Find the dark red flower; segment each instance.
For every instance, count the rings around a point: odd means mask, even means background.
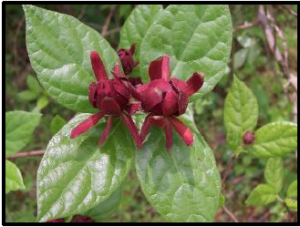
[[[93,219],[87,216],[80,215],[76,215],[73,217],[71,222],[74,223],[72,222],[83,223],[93,223],[94,221]]]
[[[149,68],[149,74],[151,79],[150,83],[143,85],[137,86],[138,98],[142,104],[144,111],[150,113],[146,118],[141,131],[141,139],[144,140],[149,131],[151,125],[156,125],[165,129],[166,137],[166,146],[168,150],[172,145],[172,127],[174,127],[176,131],[183,139],[187,147],[193,143],[193,135],[190,129],[181,122],[176,116],[184,114],[187,108],[189,97],[200,89],[204,81],[204,73],[194,73],[186,82],[176,78],[170,78],[170,68],[169,64],[170,58],[166,55],[151,62]]]
[[[120,49],[118,52],[119,57],[121,61],[124,72],[126,75],[131,73],[133,70],[139,63],[134,61],[133,57],[135,50],[136,46],[134,43],[129,50],[125,49]]]
[[[120,73],[120,67],[117,62],[113,71],[114,79],[108,79],[104,65],[99,55],[96,51],[92,51],[90,55],[92,66],[97,82],[92,82],[89,86],[89,99],[94,108],[96,108],[101,111],[91,116],[73,129],[71,135],[71,139],[75,138],[88,130],[93,126],[98,123],[101,118],[108,115],[106,126],[99,140],[100,147],[105,141],[110,131],[112,123],[113,117],[120,117],[123,122],[129,129],[138,147],[141,147],[142,143],[135,125],[130,115],[134,113],[139,109],[140,105],[139,103],[131,103],[131,95],[137,96],[134,88],[128,80],[126,76]]]
[[[243,136],[243,140],[244,144],[249,145],[253,143],[255,139],[254,133],[250,131],[247,131]]]

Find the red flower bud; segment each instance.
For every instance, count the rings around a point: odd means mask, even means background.
[[[135,51],[136,46],[134,43],[129,50],[125,49],[120,49],[118,52],[119,57],[121,61],[124,72],[126,75],[131,73],[133,70],[138,64],[138,62],[135,62],[133,58],[133,55]]]
[[[71,138],[75,138],[88,130],[93,126],[98,123],[100,119],[107,115],[108,115],[107,124],[99,140],[100,147],[105,141],[110,131],[113,116],[120,116],[124,123],[129,129],[139,148],[142,143],[138,134],[136,127],[131,119],[130,115],[135,113],[141,106],[137,103],[131,103],[131,94],[136,96],[134,87],[130,83],[126,77],[120,73],[119,65],[116,63],[113,73],[115,78],[109,80],[103,63],[100,57],[96,51],[92,51],[90,56],[91,58],[92,66],[97,82],[92,82],[89,86],[89,99],[94,108],[100,109],[99,113],[93,115],[73,129],[71,134]]]
[[[158,125],[166,129],[167,140],[167,149],[171,147],[172,143],[172,134],[170,130],[171,125],[175,128],[177,132],[188,146],[192,144],[193,140],[193,136],[190,130],[180,121],[175,117],[184,114],[187,108],[189,97],[200,89],[204,81],[204,74],[195,72],[188,81],[185,81],[175,78],[170,79],[169,57],[164,56],[154,61],[151,62],[149,68],[149,74],[151,79],[150,83],[143,85],[137,86],[138,97],[142,104],[142,106],[145,111],[150,113],[144,123],[141,133],[142,140],[144,140],[150,129],[150,125],[157,124],[157,119],[152,119],[156,116],[161,116],[163,120]]]
[[[253,143],[255,139],[255,136],[253,132],[249,131],[247,131],[243,136],[243,140],[244,144],[249,145]]]

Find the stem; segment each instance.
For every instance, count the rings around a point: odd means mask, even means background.
[[[235,154],[234,153],[231,157],[229,164],[226,168],[223,175],[222,181],[222,185],[224,185],[225,182],[227,177],[235,162],[237,158]]]
[[[222,207],[225,212],[234,222],[238,223],[239,222],[232,212],[229,211],[227,207],[224,206]]]
[[[7,159],[13,159],[25,157],[40,156],[44,154],[45,152],[45,150],[35,150],[37,151],[24,152],[20,152],[15,154],[11,156],[8,156]]]

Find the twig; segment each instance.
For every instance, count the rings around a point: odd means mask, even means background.
[[[6,157],[9,159],[14,159],[18,158],[27,157],[37,156],[44,155],[45,151],[46,150],[35,150],[37,151],[24,152],[20,152],[13,155],[11,156]]]
[[[114,34],[120,31],[122,29],[120,28],[117,28],[107,31],[105,35],[103,35],[103,37],[107,37],[106,36]]]
[[[280,7],[284,9],[290,13],[292,15],[296,17],[297,17],[297,13],[288,7],[284,5],[280,5]]]
[[[250,22],[246,22],[242,25],[240,25],[236,27],[233,29],[235,33],[236,32],[242,30],[251,28],[258,25],[258,21],[256,20],[257,21]]]
[[[101,35],[104,36],[106,35],[108,28],[110,24],[111,19],[115,10],[116,6],[112,6],[108,15],[102,28]]]
[[[234,222],[238,223],[239,222],[232,212],[230,212],[226,206],[222,206],[222,207],[225,212]]]
[[[236,159],[237,158],[235,154],[234,153],[231,157],[229,164],[224,171],[222,179],[222,184],[223,186],[225,182],[228,175],[228,174],[232,168]]]
[[[79,20],[82,19],[83,15],[84,16],[86,12],[87,5],[83,5],[82,8],[82,9],[78,17]]]

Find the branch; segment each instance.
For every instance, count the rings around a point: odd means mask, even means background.
[[[108,15],[102,28],[101,35],[104,37],[106,35],[108,28],[110,24],[111,19],[115,10],[116,6],[112,6]]]
[[[259,24],[257,20],[256,20],[252,22],[246,22],[242,25],[240,25],[234,28],[233,31],[236,32],[240,30],[248,29],[258,25]]]
[[[45,151],[46,150],[35,150],[37,151],[23,152],[19,152],[11,156],[8,156],[7,159],[14,159],[18,158],[27,157],[39,156],[44,155]]]
[[[231,158],[229,163],[224,171],[222,179],[222,184],[223,186],[225,182],[227,177],[235,162],[237,158],[235,154],[233,154]]]
[[[227,207],[225,206],[222,207],[225,212],[234,222],[238,223],[239,222],[233,213],[229,211]]]
[[[284,9],[289,13],[294,16],[297,17],[297,13],[285,5],[279,5],[280,7]]]

